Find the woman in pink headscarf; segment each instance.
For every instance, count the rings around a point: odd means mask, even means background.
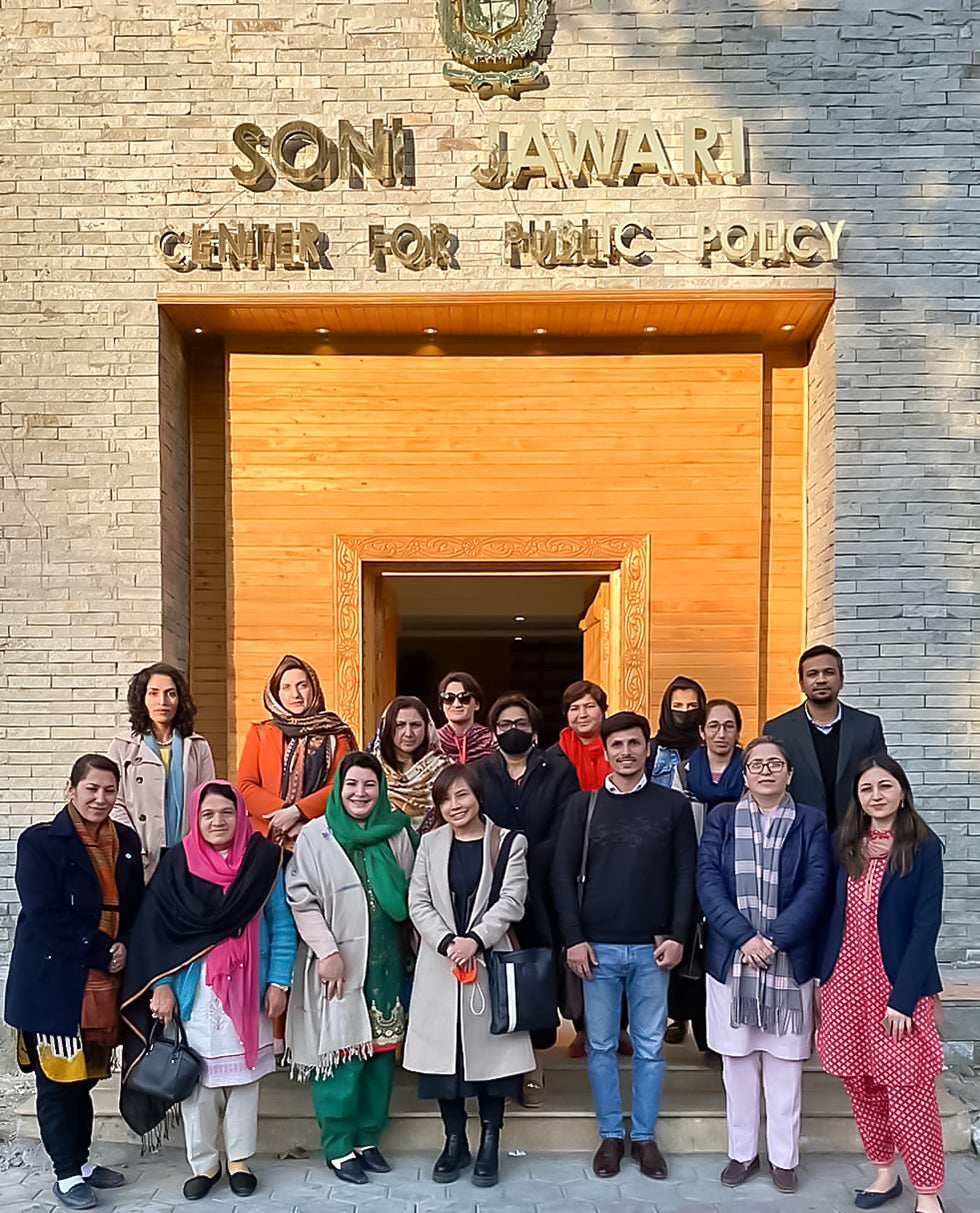
[[[193,1175],[184,1185],[184,1196],[192,1201],[207,1194],[222,1174],[219,1134],[222,1129],[231,1191],[239,1197],[253,1194],[258,1181],[247,1165],[256,1145],[259,1080],[275,1068],[271,1022],[284,1011],[296,946],[295,931],[284,893],[281,849],[252,830],[241,794],[228,782],[211,781],[196,788],[191,798],[188,835],[165,855],[150,885],[131,940],[139,958],[123,991],[124,1063],[121,1111],[132,1128],[145,1137],[159,1132],[170,1110],[157,1101],[128,1090],[125,1077],[143,1054],[152,1019],[169,1023],[178,1011],[191,1046],[205,1061],[199,1086],[181,1106],[187,1155]]]

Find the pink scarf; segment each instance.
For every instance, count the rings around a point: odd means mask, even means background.
[[[211,780],[195,789],[191,797],[188,815],[189,831],[182,841],[189,871],[196,877],[218,885],[226,892],[237,876],[252,830],[241,793],[228,782]],[[205,963],[205,982],[213,991],[235,1028],[244,1046],[246,1066],[253,1069],[258,1053],[259,1004],[259,916],[255,915],[239,936],[226,939],[208,953]],[[203,789],[217,784],[232,794],[236,805],[235,831],[228,851],[224,855],[203,839],[200,831],[199,808]]]

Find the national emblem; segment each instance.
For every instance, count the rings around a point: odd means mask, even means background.
[[[542,34],[548,8],[548,0],[437,0],[440,29],[444,40],[455,61],[444,64],[443,75],[454,85],[484,94],[502,91],[516,94],[542,76],[542,66],[532,58]]]

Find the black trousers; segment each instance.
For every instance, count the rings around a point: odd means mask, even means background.
[[[464,1136],[467,1117],[465,1099],[439,1099],[439,1107],[447,1136],[454,1134]],[[479,1090],[477,1096],[481,1123],[500,1130],[503,1124],[505,1101],[502,1096],[493,1096]]]
[[[36,1109],[42,1143],[51,1160],[58,1180],[80,1175],[82,1166],[88,1161],[92,1138],[94,1112],[91,1092],[98,1080],[91,1079],[74,1082],[54,1082],[44,1074],[38,1061],[35,1042],[25,1036],[25,1043],[32,1066],[37,1088]]]

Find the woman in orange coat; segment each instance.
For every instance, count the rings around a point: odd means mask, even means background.
[[[283,656],[266,685],[262,699],[271,719],[250,726],[235,780],[243,795],[253,829],[290,849],[303,824],[323,814],[334,776],[344,755],[357,747],[351,728],[334,713],[326,710],[319,681],[313,666],[292,655]]]

